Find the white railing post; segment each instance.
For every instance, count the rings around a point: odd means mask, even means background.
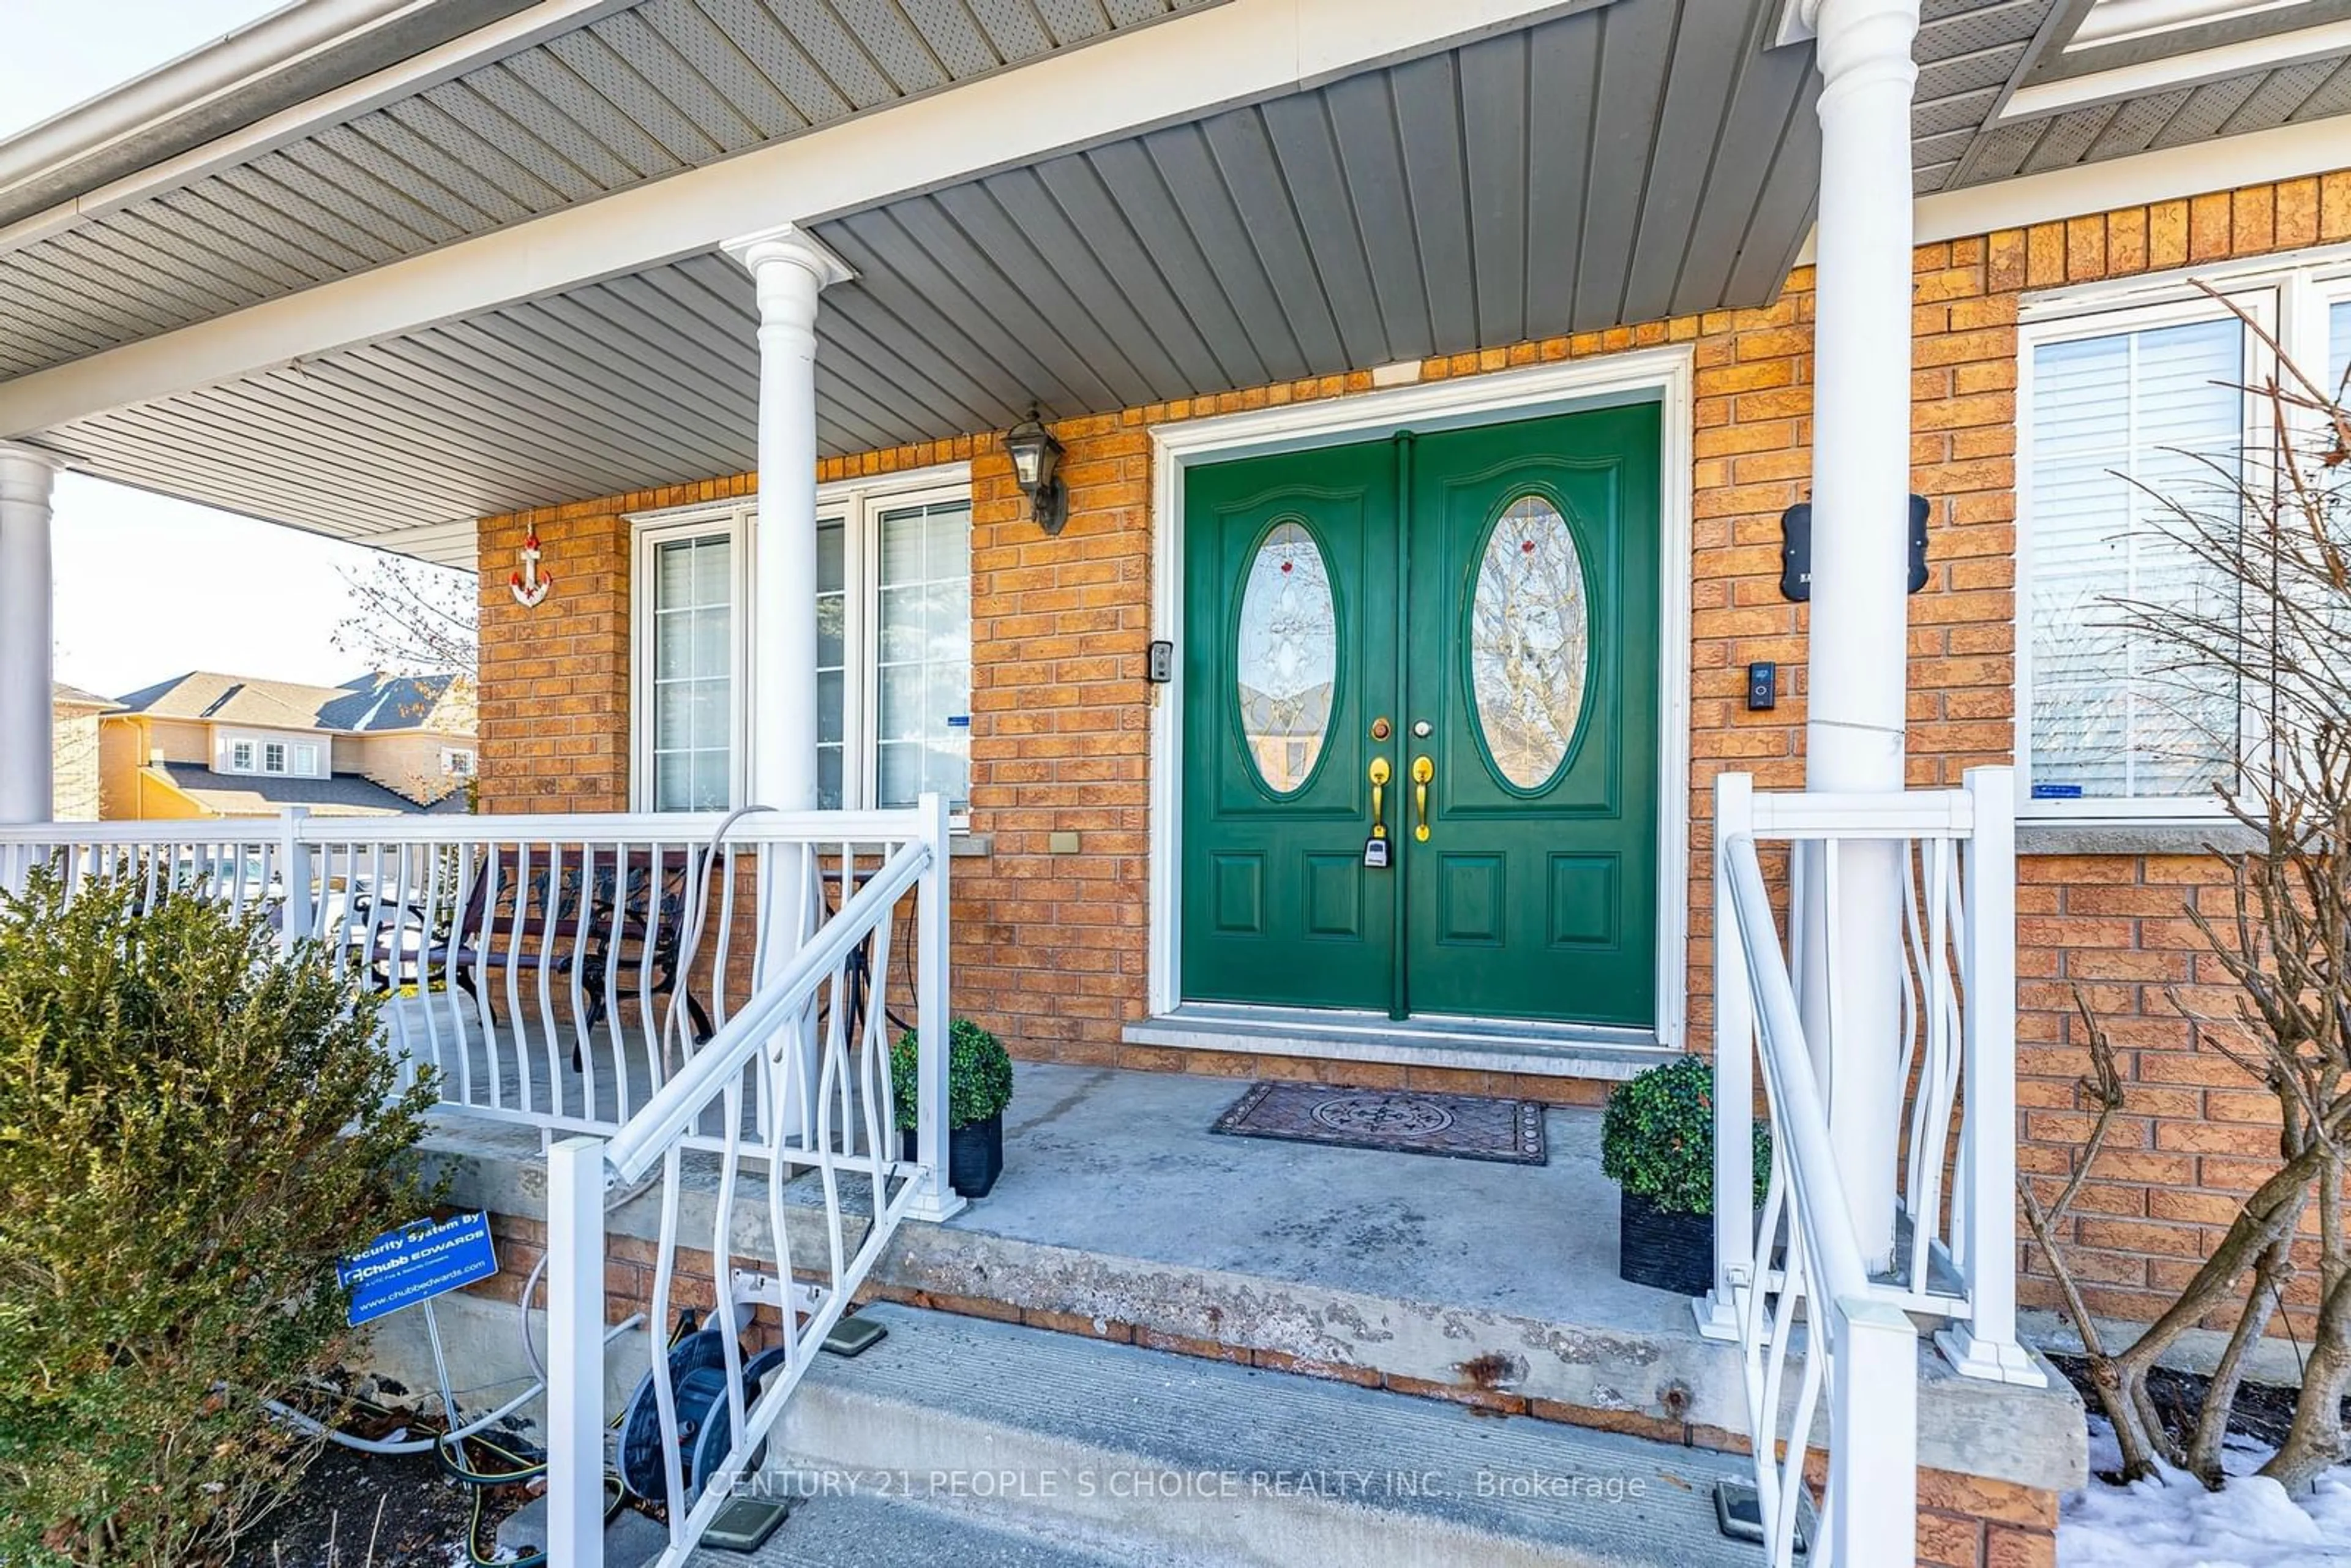
[[[1963,1005],[1959,1148],[1951,1199],[1953,1262],[1966,1281],[1970,1315],[1937,1333],[1937,1344],[1963,1375],[2030,1386],[2044,1386],[2047,1378],[2016,1338],[2016,1142],[2018,1128],[2015,1081],[2017,979],[2013,773],[2008,767],[1968,769],[1964,781],[1973,807],[1973,826],[1964,858]]]
[[[1753,831],[1753,781],[1750,774],[1727,773],[1718,777],[1715,789],[1712,923],[1715,1103],[1715,1283],[1708,1296],[1692,1301],[1700,1333],[1708,1338],[1736,1342],[1740,1332],[1735,1289],[1752,1281],[1755,1200],[1751,1160],[1753,1104],[1753,1008],[1746,960],[1722,846],[1733,837]]]
[[[306,806],[287,806],[281,815],[280,873],[284,886],[284,897],[280,906],[280,939],[282,950],[289,952],[303,940],[316,935],[312,884],[313,872],[311,848],[304,831],[309,812]]]
[[[1916,1330],[1907,1313],[1888,1303],[1862,1296],[1843,1296],[1827,1304],[1839,1342],[1834,1345],[1828,1531],[1832,1562],[1858,1568],[1915,1562],[1917,1515],[1917,1400],[1919,1354]]]
[[[571,1137],[557,1142],[548,1155],[548,1282],[547,1448],[549,1466],[548,1561],[569,1568],[602,1568],[604,1487],[605,1144],[597,1138]]]
[[[942,794],[925,793],[919,802],[924,837],[932,853],[919,883],[917,915],[917,1026],[918,1033],[917,1158],[925,1170],[909,1214],[938,1222],[960,1209],[964,1203],[947,1186],[948,1136],[948,1073],[952,1001],[949,974],[949,862],[951,853],[947,802]]]

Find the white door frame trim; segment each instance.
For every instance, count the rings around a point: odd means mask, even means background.
[[[1652,401],[1660,406],[1659,765],[1656,1035],[1659,1045],[1679,1049],[1687,1034],[1694,353],[1683,345],[1427,382],[1309,402],[1152,426],[1153,636],[1182,644],[1185,475],[1192,465],[1379,438],[1407,429],[1424,433]],[[1159,688],[1152,719],[1149,805],[1149,954],[1146,1003],[1154,1016],[1170,1013],[1181,1003],[1180,918],[1182,657],[1178,653],[1169,683]]]

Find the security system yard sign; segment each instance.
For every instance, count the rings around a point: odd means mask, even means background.
[[[359,1253],[337,1263],[338,1280],[353,1292],[348,1320],[353,1327],[493,1276],[498,1272],[486,1213],[472,1211],[438,1221],[423,1220],[381,1234]]]

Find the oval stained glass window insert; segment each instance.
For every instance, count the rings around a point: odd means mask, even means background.
[[[1572,530],[1552,503],[1537,495],[1516,499],[1496,522],[1486,542],[1468,614],[1468,676],[1479,728],[1494,766],[1509,783],[1524,791],[1537,789],[1552,779],[1568,756],[1584,704],[1590,659],[1586,579]]]
[[[1278,794],[1292,794],[1306,783],[1322,754],[1332,713],[1338,647],[1334,601],[1326,563],[1311,535],[1297,522],[1284,522],[1272,528],[1259,544],[1247,572],[1240,601],[1236,669],[1241,735],[1255,768],[1267,786]]]

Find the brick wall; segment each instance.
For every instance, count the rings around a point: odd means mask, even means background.
[[[1427,1084],[1590,1101],[1599,1086],[1566,1081],[1152,1050],[1121,1044],[1120,1025],[1145,1012],[1149,593],[1149,427],[1171,421],[1362,393],[1372,381],[1361,372],[1074,419],[1060,425],[1071,517],[1057,539],[1034,530],[992,436],[825,463],[823,480],[967,457],[974,470],[973,827],[994,852],[956,864],[957,1001],[1029,1057],[1151,1068]],[[1910,783],[1956,786],[1967,767],[2010,760],[2013,714],[2017,319],[2024,290],[2351,238],[2351,172],[2189,198],[1919,247],[1915,258],[1913,489],[1932,498],[1928,588],[1910,601]],[[2125,1046],[2133,1119],[2085,1200],[2074,1238],[2100,1309],[2141,1314],[2208,1247],[2257,1163],[2269,1113],[2232,1067],[2194,1046],[2161,997],[2164,983],[2210,979],[2179,913],[2210,862],[2112,856],[2025,862],[2022,902],[2023,1163],[2029,1171],[2061,1173],[2079,1129],[2071,1088],[2087,1066],[2067,987],[2084,979]],[[1805,495],[1809,475],[1813,274],[1800,268],[1773,305],[1498,348],[1424,363],[1423,382],[1665,344],[1688,344],[1695,359],[1689,1008],[1694,1044],[1710,1041],[1710,792],[1719,771],[1751,770],[1765,789],[1801,784],[1806,611],[1778,593],[1779,513]],[[747,476],[486,520],[483,526],[482,792],[486,810],[618,810],[627,801],[628,512],[745,495]],[[536,525],[558,587],[546,606],[524,612],[504,588],[526,528]],[[1741,705],[1745,664],[1767,658],[1790,673],[1777,710],[1750,715]],[[1081,853],[1053,856],[1046,840],[1057,829],[1081,834]],[[2047,1281],[2027,1277],[2027,1300],[2051,1300]]]
[[[486,519],[481,525],[478,743],[481,809],[486,811],[609,812],[627,810],[629,780],[630,537],[623,513],[735,493],[739,480],[646,492]],[[543,554],[541,570],[556,580],[549,595],[534,610],[520,606],[507,587],[525,538],[536,529]]]
[[[2126,1108],[2079,1200],[2065,1240],[2093,1312],[2143,1320],[2161,1309],[2220,1239],[2241,1196],[2275,1166],[2276,1105],[2220,1052],[2199,1049],[2166,990],[2210,1015],[2233,1016],[2233,994],[2184,915],[2191,900],[2213,910],[2222,867],[2209,856],[2110,855],[2026,858],[2019,889],[2021,1168],[2055,1180],[2072,1169],[2089,1119],[2076,1108],[2076,1083],[2089,1070],[2085,1028],[2074,1010],[2073,986],[2081,984],[2116,1046]],[[2124,277],[2351,239],[2351,172],[2151,204],[1991,236],[1985,268],[1986,299],[2012,302],[2020,290]],[[2309,1271],[2292,1284],[2273,1332],[2306,1334],[2316,1283]],[[2028,1251],[2021,1293],[2028,1304],[2056,1305],[2055,1290],[2038,1254]]]

